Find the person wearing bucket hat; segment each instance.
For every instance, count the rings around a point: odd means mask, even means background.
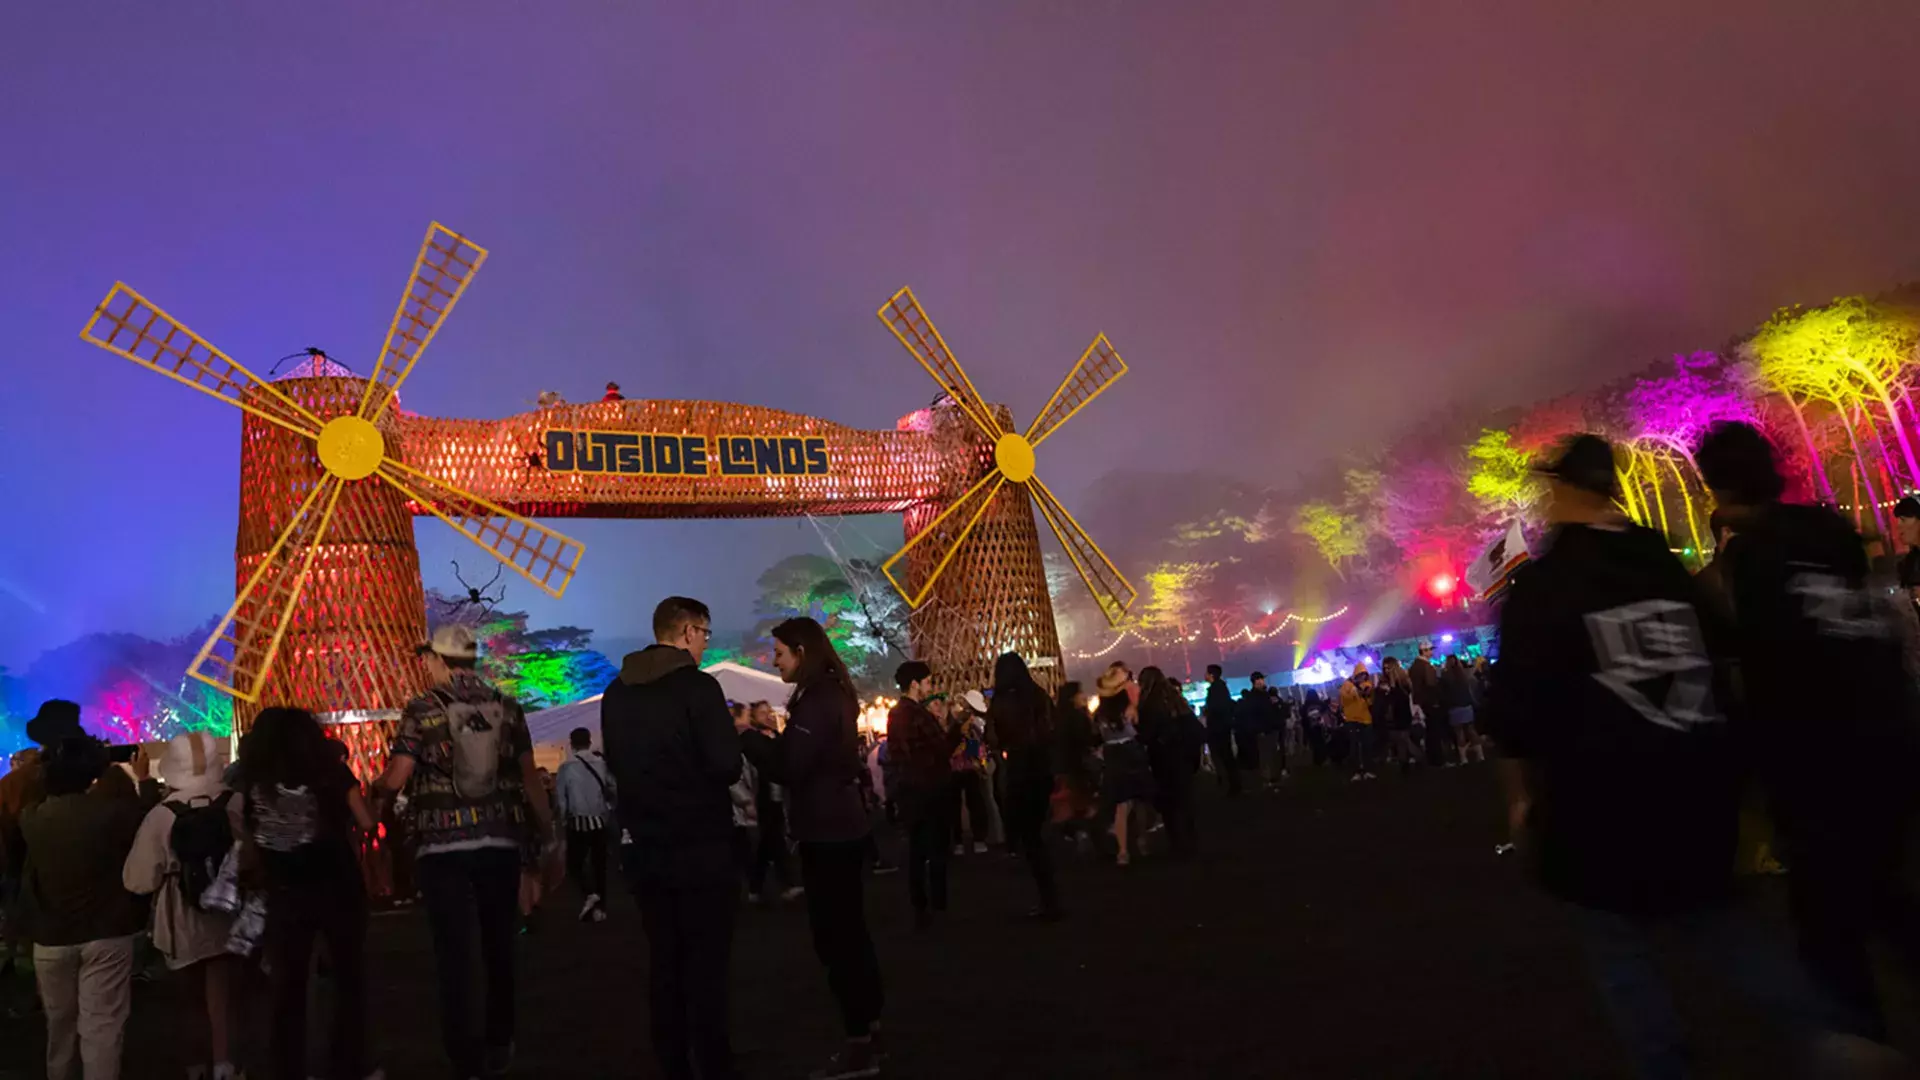
[[[0,778],[0,902],[9,902],[17,888],[24,855],[24,841],[19,832],[19,822],[25,811],[45,799],[42,761],[51,750],[65,739],[86,737],[80,723],[80,707],[72,701],[53,699],[43,703],[26,726],[26,735],[36,745],[20,752],[11,763],[11,770]]]
[[[208,733],[196,731],[172,737],[159,764],[160,777],[169,789],[166,801],[148,811],[123,867],[123,885],[137,895],[153,895],[152,939],[171,971],[184,972],[195,996],[204,1053],[196,1055],[210,1080],[232,1080],[236,1075],[229,1035],[232,1018],[231,959],[226,948],[233,921],[232,914],[202,907],[199,896],[217,875],[233,840],[226,807],[233,793],[221,783],[228,757],[220,741]]]
[[[28,738],[44,749],[52,747],[65,739],[86,737],[80,721],[81,713],[78,703],[61,699],[53,699],[42,703],[35,715],[28,723],[25,730]]]
[[[48,745],[41,766],[46,798],[22,814],[19,828],[25,852],[20,901],[34,949],[35,974],[47,1024],[47,1075],[65,1077],[82,1065],[87,1076],[115,1080],[120,1074],[135,962],[135,942],[145,923],[145,909],[122,885],[123,867],[148,806],[127,784],[96,783],[113,768],[105,745],[89,736],[68,736]],[[145,780],[145,757],[134,758],[133,769]],[[42,735],[59,730],[41,726]]]

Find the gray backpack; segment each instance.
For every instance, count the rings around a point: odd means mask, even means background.
[[[456,793],[464,799],[481,799],[492,795],[498,786],[506,724],[504,710],[498,702],[473,703],[450,700],[443,695],[442,702],[447,720],[451,745],[448,768]]]

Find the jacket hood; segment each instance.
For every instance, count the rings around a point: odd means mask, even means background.
[[[621,682],[630,685],[638,685],[655,682],[673,671],[697,666],[691,655],[682,648],[656,643],[636,652],[630,653],[624,658],[619,677]]]
[[[1591,525],[1563,525],[1556,528],[1550,536],[1548,554],[1563,553],[1576,559],[1602,557],[1620,566],[1628,566],[1643,570],[1657,570],[1670,566],[1673,556],[1664,539],[1649,529],[1624,522],[1617,526]]]

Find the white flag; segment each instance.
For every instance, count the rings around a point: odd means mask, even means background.
[[[1466,581],[1476,596],[1484,597],[1502,585],[1513,571],[1528,560],[1529,556],[1520,524],[1517,520],[1511,523],[1503,536],[1493,542],[1467,569],[1465,575]]]

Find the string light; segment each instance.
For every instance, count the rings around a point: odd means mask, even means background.
[[[1320,616],[1306,616],[1290,613],[1267,631],[1255,631],[1249,623],[1239,631],[1212,640],[1215,645],[1225,645],[1241,640],[1253,644],[1276,636],[1293,624],[1308,625],[1319,625],[1343,616],[1349,609],[1344,605],[1337,610]],[[1077,659],[1098,659],[1112,653],[1130,636],[1149,648],[1167,648],[1186,642],[1198,641],[1202,635],[1196,631],[1184,636],[1177,635],[1165,641],[1156,641],[1142,634],[1137,629],[1121,629],[1107,646],[1094,652],[1079,652],[1075,654]]]

